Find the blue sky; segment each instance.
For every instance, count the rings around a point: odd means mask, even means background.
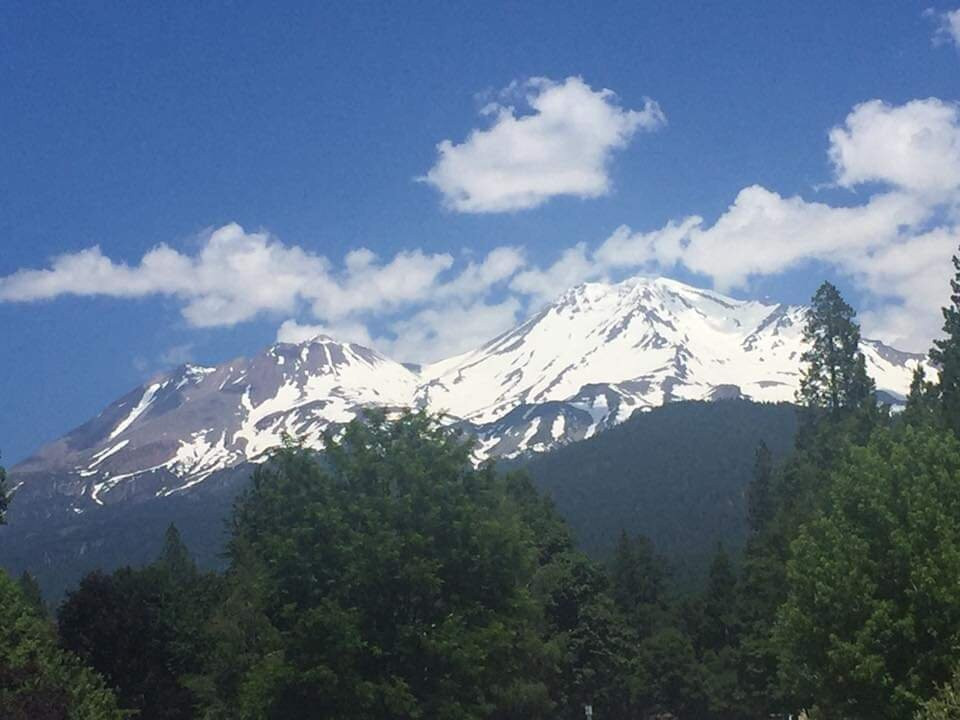
[[[861,310],[867,332],[904,347],[922,350],[938,326],[936,310],[957,238],[960,161],[960,17],[955,4],[887,2],[287,3],[68,4],[13,1],[0,6],[0,445],[8,465],[83,421],[151,374],[183,361],[214,363],[320,329],[372,344],[401,360],[428,360],[463,349],[505,327],[571,283],[651,271],[743,296],[803,303],[823,278],[834,279]]]

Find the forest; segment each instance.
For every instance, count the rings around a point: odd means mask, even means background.
[[[587,556],[549,497],[539,491],[527,472],[471,463],[471,442],[428,415],[370,413],[316,454],[292,441],[256,471],[230,513],[226,571],[202,571],[172,525],[159,558],[144,567],[89,573],[52,609],[28,572],[17,580],[0,573],[0,717],[6,719],[295,720],[302,718],[580,718],[589,705],[595,718],[751,719],[804,714],[809,718],[942,720],[960,715],[960,297],[960,260],[944,316],[944,334],[929,353],[940,377],[928,379],[919,368],[902,412],[879,403],[861,352],[855,313],[830,283],[823,283],[810,305],[793,449],[776,456],[764,442],[751,450],[747,539],[741,548],[717,545],[701,588],[678,584],[670,559],[650,539],[624,530],[604,562]]]

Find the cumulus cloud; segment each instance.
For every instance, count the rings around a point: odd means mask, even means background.
[[[614,275],[620,270],[667,273],[679,266],[710,279],[716,288],[725,291],[747,288],[753,278],[776,275],[813,262],[823,263],[850,277],[867,299],[863,320],[866,332],[905,349],[924,351],[941,326],[939,307],[947,300],[950,257],[960,241],[960,114],[956,105],[934,98],[893,106],[875,100],[856,106],[841,125],[830,131],[828,154],[838,186],[854,190],[870,182],[878,188],[857,204],[838,205],[785,196],[761,186],[747,186],[711,225],[698,215],[675,221],[653,231],[635,232],[624,225],[593,250],[582,244],[563,250],[552,265],[528,268],[514,277],[511,288],[536,298],[549,298],[574,283]]]
[[[847,117],[844,126],[835,128],[830,133],[830,158],[833,163],[838,183],[844,187],[852,187],[862,183],[878,182],[909,190],[927,193],[945,193],[955,191],[960,185],[960,107],[955,103],[947,103],[935,97],[894,106],[875,100],[858,105]]]
[[[24,269],[0,279],[0,301],[27,302],[51,299],[65,295],[128,298],[168,295],[181,301],[183,317],[194,327],[230,326],[263,315],[299,315],[305,310],[319,323],[301,325],[292,320],[282,325],[277,339],[292,342],[323,334],[367,344],[372,341],[365,320],[450,300],[470,304],[513,275],[524,263],[520,248],[497,247],[481,259],[467,262],[456,272],[454,256],[444,253],[429,254],[419,250],[400,252],[385,261],[364,247],[348,252],[339,268],[322,256],[296,246],[289,246],[264,232],[248,232],[235,223],[203,234],[197,254],[186,254],[163,244],[149,251],[134,265],[111,260],[98,246],[54,258],[47,269]]]
[[[449,140],[439,142],[437,162],[422,179],[441,191],[446,206],[458,212],[485,213],[522,210],[537,207],[556,195],[592,198],[607,194],[611,186],[608,170],[612,151],[625,147],[638,130],[656,130],[667,122],[665,116],[655,101],[646,98],[642,111],[621,108],[613,91],[592,89],[580,77],[571,77],[560,83],[544,78],[536,78],[508,89],[506,95],[517,95],[530,114],[518,114],[516,107],[492,102],[483,111],[494,119],[490,127],[473,131],[464,142],[457,144]]]
[[[511,327],[519,318],[576,284],[593,279],[615,279],[637,272],[667,274],[681,269],[707,278],[718,290],[747,289],[756,278],[774,276],[817,261],[849,277],[860,293],[865,333],[905,349],[923,351],[940,329],[939,307],[948,299],[949,259],[960,241],[960,114],[955,105],[934,98],[893,106],[875,100],[856,106],[830,134],[827,155],[835,183],[831,196],[851,189],[848,203],[832,203],[785,195],[758,185],[741,188],[727,209],[711,222],[696,214],[639,232],[623,225],[596,246],[583,242],[559,250],[552,263],[532,265],[522,247],[503,246],[477,257],[409,250],[383,259],[367,248],[353,249],[338,264],[305,248],[287,245],[265,232],[248,232],[234,223],[205,234],[192,255],[161,244],[131,265],[109,258],[97,247],[55,258],[46,269],[26,269],[0,279],[0,301],[36,301],[65,295],[135,297],[162,295],[178,299],[187,322],[195,326],[228,326],[265,314],[289,317],[277,333],[280,341],[299,342],[321,334],[372,346],[402,361],[429,361],[470,349]]]

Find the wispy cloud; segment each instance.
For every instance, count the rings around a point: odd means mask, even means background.
[[[522,210],[537,207],[553,197],[564,195],[586,198],[598,197],[610,191],[609,165],[613,151],[625,147],[637,131],[658,129],[667,121],[656,101],[647,99],[642,111],[623,109],[611,90],[594,90],[579,77],[571,77],[560,83],[544,78],[537,78],[509,87],[504,96],[519,101],[521,114],[515,106],[497,102],[487,105],[483,112],[494,119],[489,128],[473,130],[465,141],[458,144],[446,139],[437,146],[439,156],[435,165],[420,179],[432,185],[442,193],[445,205],[456,212],[489,213]]]
[[[928,10],[926,14],[934,17],[938,21],[938,26],[934,36],[934,43],[938,44],[951,43],[960,48],[960,8],[955,10],[943,12],[937,12],[933,10]]]

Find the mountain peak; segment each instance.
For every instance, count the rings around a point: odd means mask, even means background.
[[[95,418],[15,468],[15,474],[58,478],[77,495],[78,509],[86,502],[104,503],[133,493],[161,495],[184,491],[222,469],[262,459],[288,435],[320,447],[325,432],[334,431],[372,405],[389,409],[423,407],[461,424],[478,439],[478,456],[505,455],[549,448],[596,433],[629,417],[632,413],[674,400],[743,397],[761,401],[792,401],[798,384],[804,308],[737,299],[666,278],[642,275],[616,283],[590,282],[571,289],[531,318],[473,351],[423,367],[404,366],[365,346],[320,334],[301,343],[276,343],[251,358],[238,358],[214,367],[185,365],[157,376],[109,406]],[[861,347],[878,388],[896,398],[906,394],[913,368],[924,359],[865,339]]]

